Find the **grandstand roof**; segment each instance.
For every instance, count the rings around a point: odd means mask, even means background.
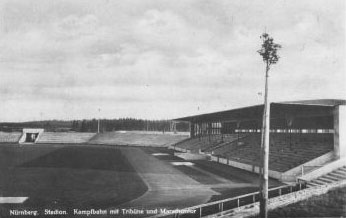
[[[279,103],[289,104],[293,104],[310,105],[318,105],[329,106],[346,105],[346,100],[340,99],[317,99],[315,100],[309,100],[291,101],[281,102]]]
[[[303,117],[307,117],[320,116],[318,117],[332,116],[333,112],[333,107],[339,105],[346,105],[346,100],[338,99],[320,99],[316,100],[291,101],[271,103],[271,119],[279,118],[283,118],[287,116]],[[190,116],[174,119],[174,120],[178,121],[199,122],[234,121],[253,120],[257,119],[259,120],[262,118],[264,105],[262,104],[246,107],[238,108],[230,110],[223,111]]]

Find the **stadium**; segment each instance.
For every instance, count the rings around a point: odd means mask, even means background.
[[[29,215],[36,211],[37,216],[57,215],[64,216],[93,215],[97,217],[131,216],[150,217],[206,217],[215,214],[230,216],[254,207],[258,202],[258,179],[261,119],[263,112],[263,104],[248,107],[187,117],[177,118],[173,122],[190,122],[190,134],[169,132],[165,133],[156,132],[123,131],[100,133],[55,132],[46,132],[42,129],[24,129],[20,132],[1,132],[1,188],[3,195],[1,199],[1,214],[3,218],[12,215]],[[270,185],[269,195],[274,205],[272,209],[295,202],[343,185],[346,181],[345,140],[345,126],[346,100],[325,99],[317,100],[271,103],[271,119],[269,167]],[[290,200],[291,194],[295,195],[294,201]],[[279,197],[281,204],[276,203]]]
[[[261,0],[189,0],[177,1],[165,0],[99,1],[83,0],[1,0],[0,5],[0,103],[0,218],[26,217],[59,218],[147,218],[316,217],[346,217],[346,112],[345,35],[346,1],[309,0],[289,1]]]

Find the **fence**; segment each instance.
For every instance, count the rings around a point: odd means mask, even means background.
[[[255,202],[259,202],[260,197],[259,196],[259,192],[251,193],[235,197],[217,201],[195,206],[184,209],[181,209],[188,211],[195,210],[195,213],[184,214],[184,213],[178,214],[180,213],[170,214],[161,214],[151,217],[154,218],[198,218],[214,214],[233,209],[239,208],[239,207],[255,203]],[[282,186],[273,188],[268,191],[268,198],[272,198],[298,191],[306,188],[306,183],[300,183],[293,186]]]

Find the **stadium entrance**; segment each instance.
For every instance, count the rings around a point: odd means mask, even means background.
[[[26,135],[25,142],[28,143],[34,143],[35,142],[37,137],[38,137],[38,133],[26,133]]]
[[[23,133],[21,139],[20,138],[19,143],[35,143],[39,137],[42,132],[43,134],[44,129],[23,129]]]

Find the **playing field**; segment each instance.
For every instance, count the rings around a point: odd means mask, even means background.
[[[75,208],[82,209],[139,208],[182,208],[204,203],[210,201],[252,192],[257,190],[258,176],[254,174],[216,163],[205,161],[197,161],[189,162],[174,156],[170,150],[163,148],[87,145],[10,145],[1,144],[0,149],[0,189],[2,197],[29,197],[24,203],[14,204],[0,204],[1,212],[0,217],[9,217],[9,209],[37,209],[41,215],[44,209],[62,209],[70,211]],[[281,185],[278,181],[270,181],[272,186]],[[70,218],[72,212],[68,213]]]
[[[106,147],[98,148],[94,147],[68,146],[36,145],[19,147],[11,145],[12,146],[1,146],[0,151],[0,159],[1,163],[0,180],[1,193],[3,197],[30,197],[22,204],[2,205],[6,208],[57,208],[61,209],[82,208],[105,208],[123,203],[139,196],[143,194],[147,191],[147,187],[123,155],[121,150],[113,147]]]

